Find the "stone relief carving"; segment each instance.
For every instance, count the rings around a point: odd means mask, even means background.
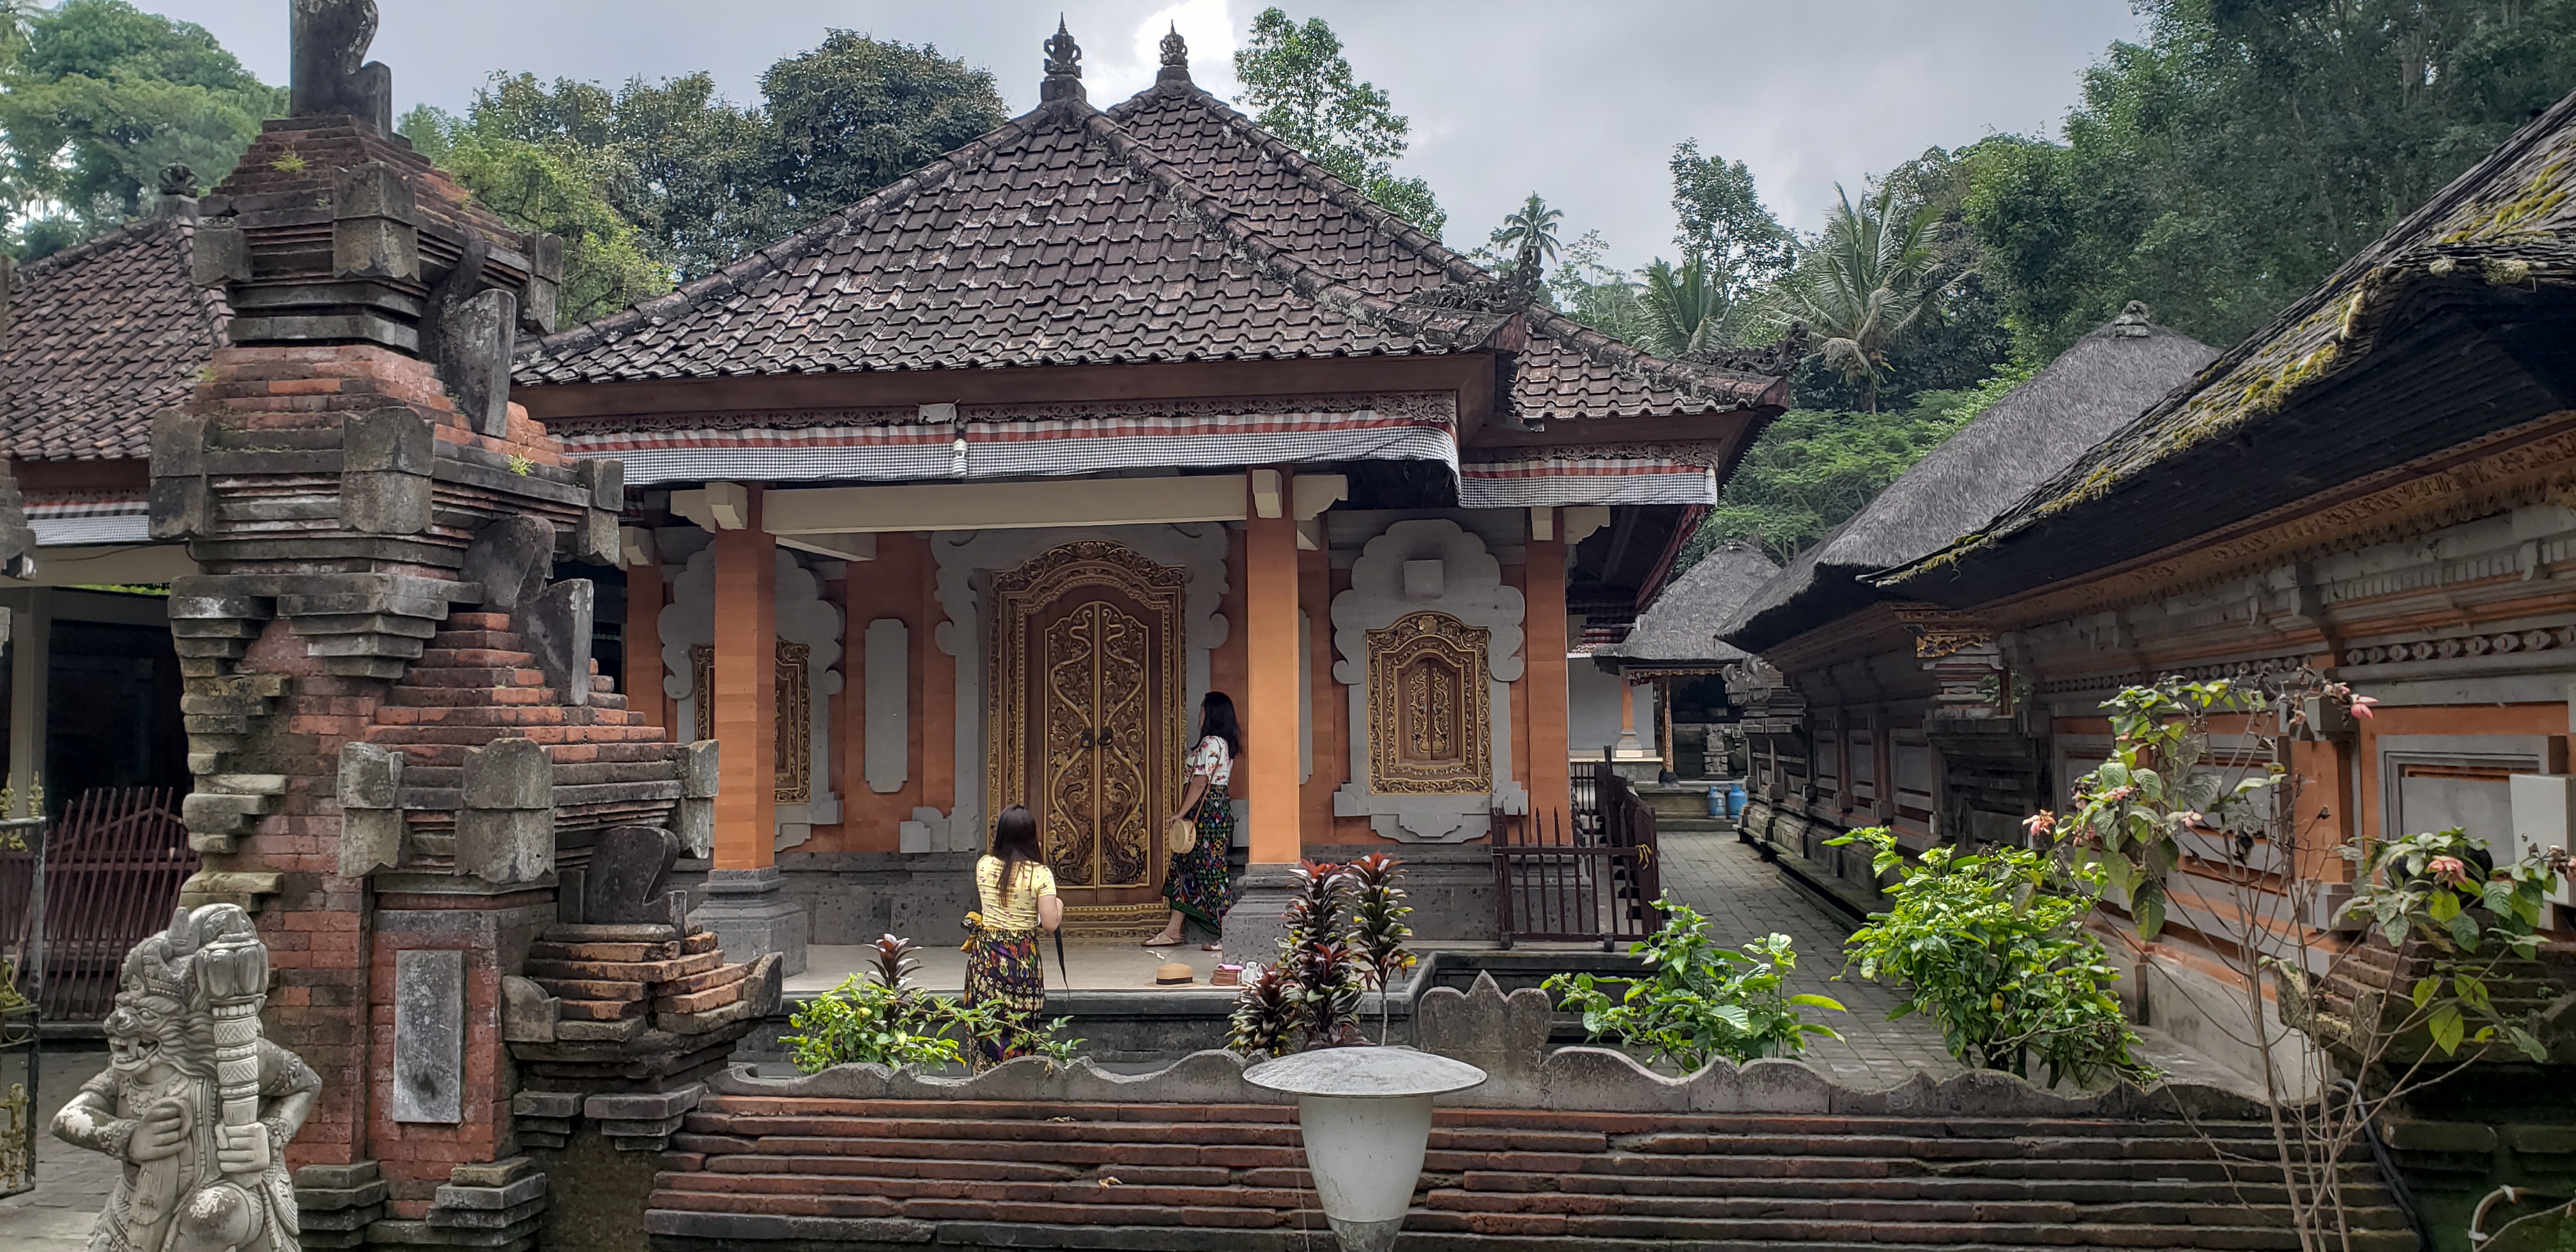
[[[1335,815],[1367,817],[1380,836],[1412,842],[1461,842],[1488,833],[1494,815],[1527,812],[1528,790],[1514,779],[1510,747],[1510,684],[1522,677],[1525,603],[1521,591],[1503,584],[1501,564],[1479,536],[1444,518],[1398,521],[1367,543],[1351,568],[1351,586],[1332,600],[1336,681],[1354,689],[1349,704],[1350,778],[1334,795]],[[1434,710],[1433,670],[1406,666],[1433,657],[1432,634],[1410,632],[1406,662],[1379,671],[1370,637],[1391,640],[1408,633],[1392,629],[1412,618],[1438,629],[1443,669],[1463,651],[1478,654],[1482,664],[1452,671],[1460,682],[1447,711]],[[1428,733],[1446,721],[1456,769],[1411,777],[1378,769],[1381,751],[1394,761],[1409,750],[1410,725]],[[1405,682],[1421,675],[1423,714],[1408,723],[1402,714]],[[1471,733],[1482,738],[1482,768],[1469,766],[1475,750],[1462,739]],[[1484,783],[1469,789],[1456,785],[1469,773],[1481,773]],[[1484,716],[1472,724],[1459,719],[1471,716],[1480,697]],[[1422,787],[1436,773],[1438,791]]]
[[[1488,692],[1483,677],[1488,668],[1489,633],[1442,612],[1421,612],[1408,615],[1387,628],[1365,632],[1369,663],[1370,787],[1383,794],[1486,794],[1492,790]]]
[[[776,847],[783,850],[809,841],[813,827],[841,821],[841,797],[828,789],[828,768],[817,768],[831,759],[831,699],[842,692],[842,612],[824,596],[823,580],[788,550],[777,552],[776,630],[780,712],[776,746],[778,825]],[[712,707],[697,696],[711,688],[713,671],[714,549],[709,546],[692,555],[672,584],[672,602],[660,614],[666,693],[679,703],[678,720],[701,740],[713,738]]]
[[[125,1167],[93,1229],[93,1252],[220,1252],[237,1247],[297,1252],[298,1208],[284,1153],[315,1103],[321,1080],[299,1057],[262,1038],[259,1017],[268,980],[268,954],[246,912],[233,904],[213,904],[177,913],[168,929],[138,944],[124,960],[114,1009],[105,1024],[112,1061],[57,1114],[52,1131],[66,1142],[116,1158]]]

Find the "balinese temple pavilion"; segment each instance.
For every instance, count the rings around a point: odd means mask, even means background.
[[[1242,709],[1248,746],[1233,780],[1248,871],[1231,941],[1275,924],[1280,873],[1301,858],[1391,849],[1414,861],[1423,934],[1491,934],[1486,837],[1507,817],[1568,808],[1568,623],[1626,619],[1652,594],[1731,463],[1787,398],[1794,344],[1717,363],[1661,361],[1573,323],[1377,207],[1190,82],[1179,36],[1166,39],[1157,84],[1104,112],[1086,100],[1074,39],[1058,31],[1036,109],[776,245],[643,307],[523,346],[512,396],[579,455],[622,460],[627,488],[625,686],[663,699],[663,725],[722,741],[722,815],[702,914],[732,954],[869,940],[885,930],[931,940],[954,934],[971,895],[967,863],[1005,804],[1035,808],[1075,926],[1143,929],[1161,920],[1162,819],[1172,812],[1201,693],[1227,691]]]

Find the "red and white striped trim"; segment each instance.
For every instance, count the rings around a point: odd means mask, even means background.
[[[1714,505],[1718,494],[1711,468],[1660,458],[1635,457],[1601,458],[1546,457],[1506,462],[1468,462],[1460,467],[1460,501],[1463,507],[1478,508],[1637,504]]]
[[[88,498],[64,500],[27,500],[24,511],[39,546],[73,546],[149,542],[148,501],[142,497]]]
[[[845,427],[762,427],[570,433],[563,436],[568,451],[577,456],[621,459],[630,486],[715,480],[906,482],[1079,475],[1143,467],[1220,467],[1370,460],[1427,460],[1457,466],[1455,439],[1448,423],[1362,411],[1338,413],[1282,413],[1174,418],[1065,419],[1031,422],[972,421],[958,425],[920,423]]]

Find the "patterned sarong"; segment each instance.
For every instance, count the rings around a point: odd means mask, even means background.
[[[968,955],[963,1000],[969,1008],[988,1003],[1000,1005],[1018,1024],[998,1038],[977,1040],[977,1045],[987,1062],[996,1063],[1029,1054],[1027,1039],[1045,1005],[1044,973],[1036,929],[1005,930],[988,928],[980,912],[970,912],[967,917],[967,938],[960,948]]]
[[[1173,909],[1213,933],[1221,934],[1222,921],[1235,899],[1227,857],[1235,822],[1226,787],[1212,785],[1205,793],[1197,809],[1198,840],[1189,853],[1172,856],[1162,891]]]

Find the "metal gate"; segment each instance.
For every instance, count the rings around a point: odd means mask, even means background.
[[[1605,762],[1575,778],[1575,812],[1502,819],[1492,841],[1500,946],[1509,949],[1516,941],[1597,942],[1605,950],[1649,936],[1662,922],[1653,902],[1660,898],[1654,813]]]
[[[38,1029],[43,995],[46,831],[42,818],[0,820],[0,850],[24,859],[30,868],[24,893],[0,911],[0,1198],[28,1191],[35,1185],[41,1037]],[[14,919],[22,922],[15,928],[4,924]]]
[[[52,903],[43,934],[43,964],[24,971],[40,977],[42,1016],[49,1022],[99,1021],[111,1010],[121,963],[131,947],[167,926],[183,882],[199,868],[200,855],[189,847],[177,790],[163,787],[89,790],[74,798],[49,830],[42,890]],[[0,947],[25,950],[32,921],[19,907],[39,882],[27,852],[0,849]]]

